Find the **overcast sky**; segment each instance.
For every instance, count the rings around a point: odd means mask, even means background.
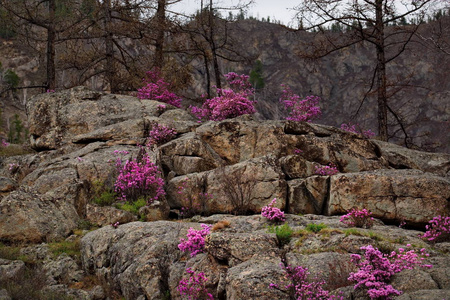
[[[254,4],[248,9],[247,16],[252,16],[259,19],[264,18],[270,17],[271,20],[278,20],[287,25],[291,22],[295,14],[292,10],[293,7],[299,4],[300,0],[256,0]],[[177,4],[174,8],[174,10],[183,11],[190,13],[195,12],[200,6],[200,0],[184,0]],[[214,3],[219,5],[226,6],[230,6],[238,4],[240,2],[237,0],[214,0]],[[241,0],[242,4],[246,0]],[[208,0],[204,0],[204,2],[209,2]],[[229,13],[225,13],[226,16]]]
[[[247,13],[247,17],[252,16],[259,19],[270,17],[271,21],[281,21],[282,24],[289,26],[295,27],[299,24],[295,20],[295,11],[292,9],[297,5],[301,3],[301,0],[254,0],[255,3],[248,8]],[[184,12],[190,15],[200,8],[200,0],[183,0],[171,8],[178,12]],[[214,0],[213,2],[215,6],[229,7],[241,3],[250,2],[247,0]],[[450,0],[435,0],[432,5],[436,8],[442,8],[450,5]],[[228,16],[228,12],[223,12],[224,17]],[[401,5],[398,8],[401,12],[403,9]],[[210,2],[208,0],[203,0],[205,4]],[[234,12],[235,16],[238,12]]]

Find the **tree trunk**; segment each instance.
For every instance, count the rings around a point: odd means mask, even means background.
[[[210,99],[211,99],[211,81],[209,67],[209,63],[208,58],[206,53],[205,52],[203,59],[204,57],[205,72],[206,76],[207,90],[207,98]]]
[[[378,117],[378,126],[379,136],[382,141],[388,141],[387,118],[387,92],[386,69],[385,51],[384,42],[384,34],[383,11],[383,0],[376,0],[376,41],[377,63],[377,89]]]
[[[214,38],[214,23],[213,25],[214,19],[213,2],[214,1],[210,0],[209,17],[209,24],[210,32],[209,41],[211,49],[212,55],[214,72],[216,81],[216,87],[221,90],[221,75],[218,62],[217,51]]]
[[[49,25],[47,28],[47,51],[46,55],[47,63],[46,68],[47,66],[47,90],[55,90],[56,86],[56,77],[55,58],[56,54],[55,53],[55,45],[56,35],[53,21],[55,17],[56,5],[54,0],[48,0],[49,7],[49,16],[50,20]]]
[[[114,55],[113,34],[111,30],[112,23],[111,20],[111,0],[104,0],[105,26],[105,46],[106,64],[105,68],[106,76],[108,82],[110,86],[110,90],[113,94],[118,91],[118,89],[115,83]]]
[[[164,42],[165,24],[166,16],[166,0],[158,0],[158,4],[156,14],[156,27],[157,35],[156,33],[155,52],[155,60],[154,65],[160,69],[164,66],[164,58],[163,54]]]

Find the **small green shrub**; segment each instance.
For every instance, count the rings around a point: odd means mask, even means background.
[[[0,156],[2,157],[6,157],[22,155],[33,153],[33,151],[29,149],[24,148],[22,145],[10,145],[6,147],[0,147]]]
[[[344,231],[346,237],[350,235],[361,236],[363,235],[358,229],[354,228],[350,228],[345,230]]]
[[[65,241],[49,243],[48,245],[51,252],[56,257],[64,253],[72,257],[80,257],[80,239],[78,238],[73,241]]]
[[[131,203],[129,202],[128,202],[121,204],[118,205],[117,208],[127,211],[128,211],[136,215],[140,214],[139,213],[139,209],[147,204],[147,202],[144,198],[140,198],[135,201]]]
[[[273,225],[268,227],[268,232],[271,233],[275,233],[279,242],[281,246],[288,244],[292,238],[293,232],[292,228],[287,224],[282,224],[284,225],[278,226]]]
[[[80,219],[77,223],[77,228],[78,229],[74,230],[74,234],[78,236],[82,236],[83,235],[82,232],[84,230],[92,231],[93,230],[98,229],[98,226],[94,224],[93,224],[89,221],[84,219]]]
[[[308,225],[307,223],[306,230],[308,231],[316,233],[320,232],[323,229],[328,227],[326,225],[322,223],[318,224],[313,223],[309,223]]]
[[[109,191],[105,191],[102,193],[97,197],[92,200],[92,202],[100,206],[110,206],[115,202],[117,198],[117,194],[115,192]]]
[[[374,232],[370,231],[369,231],[367,235],[369,236],[367,237],[369,237],[375,241],[382,241],[386,239],[382,236]]]

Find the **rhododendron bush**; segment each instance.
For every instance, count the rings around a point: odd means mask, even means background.
[[[281,221],[285,221],[286,220],[284,214],[285,213],[278,208],[273,206],[276,204],[277,198],[274,198],[268,206],[264,206],[261,211],[261,215],[271,221],[275,221],[276,222]]]
[[[371,245],[359,248],[365,251],[364,258],[357,254],[352,255],[352,261],[359,269],[358,271],[350,274],[349,280],[357,282],[354,288],[366,288],[368,296],[372,299],[392,299],[391,296],[399,296],[402,292],[392,287],[389,282],[393,275],[407,269],[413,269],[417,266],[432,268],[431,265],[423,264],[424,257],[428,256],[425,249],[421,249],[419,255],[413,250],[407,251],[401,247],[397,252],[393,251],[388,255],[382,253]],[[408,244],[407,247],[412,246]]]
[[[289,114],[286,120],[296,121],[301,122],[310,122],[314,119],[317,119],[321,114],[321,110],[318,105],[320,98],[312,95],[307,97],[303,99],[298,95],[294,93],[288,86],[282,85],[283,89],[282,94],[279,100],[285,107]]]
[[[146,99],[155,100],[167,103],[176,107],[181,107],[181,101],[183,100],[174,93],[170,92],[171,84],[166,82],[163,78],[159,70],[156,69],[151,71],[146,72],[146,77],[143,79],[144,85],[141,89],[138,89],[137,97],[140,99]]]
[[[344,215],[340,218],[340,222],[341,222],[349,226],[364,228],[371,228],[373,225],[373,217],[371,217],[372,213],[366,209],[362,209],[362,210],[352,208],[346,215]]]
[[[208,279],[205,276],[203,272],[197,273],[189,268],[187,268],[186,271],[189,275],[189,279],[182,279],[179,283],[177,289],[181,295],[182,299],[193,300],[214,300],[213,296],[207,291],[206,287],[206,283]]]
[[[178,247],[181,251],[190,252],[190,256],[193,257],[197,255],[198,253],[202,253],[204,249],[205,243],[204,237],[210,233],[211,226],[204,224],[200,224],[203,229],[199,230],[195,230],[193,227],[189,228],[187,235],[187,240],[183,239],[180,239],[180,243]]]
[[[154,124],[153,124],[152,128],[149,133],[149,137],[147,143],[148,146],[155,145],[161,145],[171,140],[175,137],[177,133],[175,129],[168,126],[163,125],[156,123]]]
[[[191,112],[200,119],[204,119],[216,121],[220,121],[225,119],[232,118],[242,115],[255,113],[254,105],[256,101],[249,99],[253,96],[254,91],[249,81],[248,82],[249,76],[245,75],[239,75],[233,72],[231,72],[225,75],[226,79],[230,86],[230,88],[220,89],[216,88],[217,96],[211,99],[206,99],[201,108],[195,107],[191,107]]]
[[[285,279],[286,281],[281,284],[270,284],[269,288],[282,290],[284,289],[288,291],[290,299],[305,300],[330,300],[334,299],[339,300],[343,300],[343,297],[339,296],[331,295],[330,296],[329,291],[323,289],[322,287],[326,282],[316,277],[312,279],[308,278],[310,274],[307,268],[300,266],[293,267],[289,265],[285,266],[284,262],[279,264],[285,272]]]
[[[148,154],[143,151],[144,153],[133,159],[129,160],[122,164],[120,157],[117,159],[116,164],[118,175],[114,186],[116,191],[123,201],[133,202],[142,197],[146,200],[148,204],[149,204],[165,195],[164,186],[164,181],[161,177],[161,173],[156,165],[150,161]]]
[[[421,236],[425,239],[426,239],[431,242],[444,241],[449,241],[450,239],[450,217],[446,216],[443,216],[439,215],[430,220],[428,225],[426,225],[426,232]]]
[[[339,127],[343,130],[357,134],[359,134],[366,138],[372,138],[376,135],[369,129],[368,130],[360,129],[358,130],[357,128],[361,127],[357,124],[348,123],[344,123]]]

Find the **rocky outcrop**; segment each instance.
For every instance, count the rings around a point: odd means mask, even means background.
[[[162,109],[159,102],[94,92],[81,88],[38,96],[29,102],[32,142],[37,153],[0,159],[0,240],[9,243],[38,243],[65,239],[85,223],[104,227],[87,234],[82,241],[83,272],[107,282],[107,290],[86,293],[74,291],[66,282],[79,283],[84,280],[72,257],[62,257],[45,263],[45,269],[51,278],[50,293],[75,296],[81,299],[103,299],[110,289],[128,299],[161,299],[170,294],[173,300],[179,298],[176,288],[181,278],[189,278],[184,269],[190,267],[206,274],[208,290],[219,299],[281,299],[287,295],[284,289],[268,289],[270,284],[285,277],[279,263],[307,266],[312,274],[325,276],[328,290],[343,293],[345,299],[362,299],[346,279],[355,268],[350,262],[350,253],[361,253],[360,247],[371,244],[387,251],[407,244],[428,247],[418,236],[419,232],[383,225],[404,223],[411,228],[423,229],[426,222],[438,214],[450,214],[450,156],[446,154],[432,154],[410,150],[373,140],[329,126],[288,121],[262,121],[250,115],[217,122],[199,123],[184,110],[167,105]],[[136,158],[145,144],[150,126],[156,122],[176,128],[177,135],[165,144],[144,148],[152,161],[158,166],[165,181],[166,196],[138,210],[138,216],[111,206],[101,207],[92,203],[94,192],[100,187],[113,188],[117,173],[116,162]],[[426,289],[439,296],[448,288],[447,255],[449,248],[445,242],[432,247],[435,269],[408,272],[416,281],[407,282],[401,277],[392,281],[406,291],[403,297],[421,297]],[[206,252],[192,258],[178,249],[177,245],[190,227],[200,228],[199,222],[214,223],[227,218],[232,224],[206,237]],[[275,205],[289,214],[287,222],[295,233],[287,245],[267,230],[270,223],[260,217],[260,210],[275,198],[279,199]],[[378,220],[371,232],[364,229],[346,232],[338,216],[355,207],[369,209]],[[180,219],[184,210],[212,217],[195,216],[190,222],[167,221],[168,217]],[[309,223],[322,223],[330,228],[321,234],[304,231]],[[338,174],[319,175],[316,169],[331,163],[337,168]],[[64,270],[72,270],[73,277],[63,277]],[[223,216],[229,213],[248,216]],[[138,218],[149,222],[135,222]]]
[[[3,241],[20,242],[29,242],[34,243],[61,239],[67,237],[77,226],[77,222],[80,218],[73,204],[66,200],[62,194],[57,197],[42,195],[30,190],[19,190],[11,193],[0,201],[0,236]]]
[[[425,245],[416,232],[392,226],[388,227],[377,221],[375,226],[370,230],[360,229],[352,234],[345,233],[345,225],[339,222],[339,218],[309,215],[301,217],[289,214],[286,222],[295,231],[289,243],[284,246],[278,242],[276,235],[268,232],[267,228],[270,223],[259,215],[251,216],[232,216],[214,215],[207,218],[200,218],[198,222],[211,223],[226,219],[231,225],[211,233],[205,240],[205,252],[192,257],[187,253],[181,252],[177,246],[185,236],[188,228],[200,229],[199,223],[162,221],[146,223],[130,223],[117,227],[107,226],[87,234],[81,241],[83,267],[87,272],[106,278],[110,285],[123,293],[126,299],[160,299],[161,295],[170,293],[172,299],[181,299],[177,290],[178,282],[183,278],[188,278],[185,268],[190,268],[198,272],[203,272],[208,280],[206,287],[215,299],[285,299],[287,295],[284,289],[268,289],[270,284],[281,284],[284,279],[284,272],[279,265],[283,261],[290,265],[307,267],[313,277],[324,278],[326,282],[324,288],[343,295],[344,299],[367,299],[364,295],[360,298],[347,279],[350,273],[356,271],[356,267],[350,261],[350,254],[361,253],[360,246],[372,244],[394,250],[407,244],[414,244],[416,249]],[[426,262],[434,264],[432,269],[418,269],[410,270],[392,280],[393,288],[402,289],[407,297],[420,294],[422,290],[430,290],[430,299],[436,299],[448,293],[448,282],[446,278],[448,262],[447,255],[440,252],[433,252]],[[304,230],[309,223],[326,224],[325,232],[312,233]],[[390,240],[392,236],[397,236],[396,241]]]
[[[113,185],[115,173],[114,161],[120,157],[123,161],[137,155],[151,124],[158,123],[174,126],[179,134],[176,138],[152,150],[153,161],[160,167],[166,180],[167,198],[155,208],[142,211],[150,221],[167,217],[170,209],[178,209],[186,205],[186,194],[179,192],[180,184],[186,184],[192,201],[201,201],[200,193],[211,195],[200,204],[207,213],[250,212],[257,213],[274,198],[278,198],[278,206],[287,212],[307,214],[341,214],[353,207],[371,208],[375,216],[389,222],[405,221],[412,225],[421,225],[431,218],[437,209],[444,213],[448,212],[450,155],[433,154],[410,150],[387,143],[372,140],[328,126],[287,121],[260,121],[248,115],[225,121],[198,123],[185,111],[167,105],[163,108],[155,101],[95,92],[80,87],[61,92],[39,95],[29,101],[32,146],[37,149],[58,149],[16,158],[5,158],[0,181],[4,197],[1,203],[3,210],[12,210],[13,202],[8,194],[20,185],[27,185],[37,194],[56,199],[64,195],[64,203],[75,208],[76,213],[69,218],[71,225],[62,225],[63,229],[53,228],[46,232],[58,236],[71,231],[77,219],[86,217],[94,223],[105,225],[113,221],[128,222],[130,218],[105,217],[118,214],[110,212],[99,213],[102,209],[88,206],[90,184],[97,182]],[[341,173],[331,176],[317,176],[316,167],[333,163]],[[295,155],[294,149],[302,150]]]

